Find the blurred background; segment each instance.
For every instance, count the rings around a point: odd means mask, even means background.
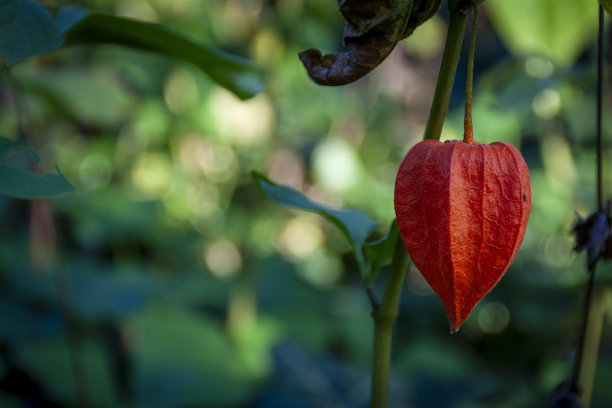
[[[167,25],[200,41],[252,59],[266,70],[264,92],[244,102],[218,86],[191,65],[115,46],[72,47],[12,67],[11,80],[24,107],[22,119],[47,171],[58,167],[78,192],[36,204],[0,196],[0,407],[342,407],[369,407],[369,374],[373,332],[369,305],[354,259],[340,231],[316,215],[274,207],[248,175],[254,169],[325,204],[362,209],[380,223],[372,238],[384,236],[392,220],[395,173],[404,155],[422,136],[435,85],[448,19],[445,0],[438,14],[415,31],[371,74],[351,86],[324,88],[311,83],[296,54],[312,46],[330,52],[341,51],[342,20],[333,0],[92,0],[70,3]],[[569,374],[581,316],[586,256],[572,252],[575,212],[584,217],[595,209],[595,73],[596,1],[487,0],[482,11],[476,53],[474,132],[478,142],[508,141],[519,147],[530,169],[533,194],[532,212],[523,246],[502,282],[477,306],[458,334],[450,335],[443,306],[415,269],[409,271],[394,339],[390,407],[544,407],[555,389]],[[598,360],[592,407],[612,407],[612,314],[608,311]],[[443,140],[462,137],[465,57],[461,60]],[[19,123],[6,76],[0,82],[0,134],[16,139]],[[612,285],[610,265],[598,267],[597,287]],[[606,162],[604,184],[610,196],[610,166]],[[612,126],[605,113],[604,134],[610,135]]]

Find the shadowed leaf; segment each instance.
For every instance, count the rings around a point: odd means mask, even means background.
[[[586,248],[587,251],[588,270],[592,271],[598,259],[603,258],[603,259],[610,258],[610,249],[610,245],[609,241],[610,237],[610,221],[609,214],[612,203],[608,203],[608,207],[606,211],[597,211],[593,213],[586,219],[579,217],[573,231],[575,233],[576,241],[575,249],[578,253]]]
[[[0,137],[0,194],[5,194],[15,198],[27,199],[52,197],[66,193],[73,192],[74,189],[67,179],[60,173],[47,173],[42,175],[34,172],[27,169],[28,160],[38,162],[39,158],[36,152],[31,148],[19,145],[6,138]]]
[[[30,57],[54,50],[62,44],[64,39],[55,24],[51,15],[46,11],[42,5],[30,0],[0,0],[0,54],[8,66]]]

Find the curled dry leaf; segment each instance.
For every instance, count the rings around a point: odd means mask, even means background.
[[[598,259],[608,259],[612,258],[612,247],[611,220],[609,215],[612,207],[612,202],[608,202],[607,208],[603,211],[597,211],[590,214],[588,218],[584,219],[577,215],[577,221],[573,231],[575,233],[576,241],[575,249],[578,253],[585,249],[587,250],[588,271],[592,271]]]
[[[385,59],[400,40],[406,38],[421,24],[433,16],[439,7],[441,0],[338,0],[339,9],[347,24],[344,31],[344,44],[351,50],[341,53],[323,55],[318,49],[308,49],[299,54],[300,59],[305,66],[311,79],[318,84],[332,86],[344,85],[356,81],[371,71]]]

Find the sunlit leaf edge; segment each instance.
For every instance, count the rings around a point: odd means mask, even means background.
[[[364,267],[366,263],[363,253],[363,247],[368,237],[377,224],[367,214],[362,211],[353,209],[336,209],[314,202],[299,192],[289,187],[279,185],[273,182],[259,172],[253,171],[250,173],[264,194],[276,204],[285,207],[298,209],[319,214],[339,228],[348,240],[359,263],[360,267]]]

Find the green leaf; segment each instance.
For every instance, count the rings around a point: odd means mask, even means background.
[[[62,194],[74,192],[74,188],[61,173],[48,173],[41,175],[22,169],[8,166],[0,165],[0,194],[5,194],[15,198],[27,199],[36,198],[45,198],[54,197]]]
[[[612,0],[599,0],[599,1],[607,11],[608,13],[612,14]]]
[[[10,157],[15,154],[16,155],[20,153],[25,155],[33,160],[38,163],[40,160],[40,158],[35,150],[29,147],[20,145],[9,139],[4,137],[0,136],[0,163],[7,162]]]
[[[362,247],[377,223],[372,220],[367,214],[361,211],[352,209],[336,209],[320,204],[313,202],[301,193],[291,188],[279,185],[274,183],[258,172],[252,171],[252,176],[258,184],[265,195],[269,197],[274,203],[280,206],[299,209],[305,211],[317,213],[339,228],[348,240],[359,263],[361,268],[365,268],[366,262],[362,251]]]
[[[237,356],[237,351],[224,332],[221,325],[201,315],[162,303],[152,303],[149,307],[125,324],[134,335],[134,345],[131,356],[134,368],[131,372],[131,379],[134,389],[135,406],[144,407],[212,407],[245,406],[258,391],[264,375],[254,375]]]
[[[13,77],[23,89],[40,95],[82,123],[99,126],[118,125],[128,118],[133,111],[133,101],[129,93],[125,91],[117,79],[112,76],[103,74],[94,70],[85,70],[65,68],[58,70],[49,69],[41,70],[26,69],[13,72]]]
[[[577,58],[581,51],[593,41],[597,26],[597,7],[593,7],[593,0],[575,0],[567,2],[561,2],[557,0],[515,0],[511,1],[499,0],[491,0],[485,3],[488,13],[496,30],[502,39],[511,50],[519,54],[536,54],[545,56],[563,65],[569,65]]]
[[[34,198],[45,198],[52,197],[66,193],[74,192],[74,189],[67,179],[60,173],[47,173],[42,175],[31,171],[27,169],[29,159],[37,163],[39,159],[37,153],[29,147],[21,146],[14,142],[6,138],[0,137],[0,194],[5,194],[15,198],[27,199]]]
[[[90,12],[73,7],[61,9],[57,19],[57,25],[65,35],[67,45],[82,44],[115,44],[153,52],[185,61],[193,64],[199,68],[214,81],[236,94],[239,98],[246,99],[262,91],[261,71],[250,61],[204,45],[180,33],[162,25],[134,20],[98,12]]]
[[[61,46],[64,40],[62,35],[57,28],[51,15],[38,3],[28,0],[0,0],[0,54],[8,66],[30,57],[51,51]]]
[[[53,338],[38,338],[22,342],[16,347],[15,360],[18,367],[24,371],[39,384],[43,386],[45,392],[54,401],[61,402],[63,406],[74,406],[77,393],[75,375],[71,361],[71,353],[75,353],[80,365],[82,380],[85,385],[90,402],[95,406],[117,406],[117,397],[113,379],[112,369],[109,359],[100,343],[92,340],[83,341],[75,348],[71,348],[61,336]]]
[[[394,220],[391,225],[387,234],[379,240],[367,243],[364,246],[368,260],[368,274],[366,283],[373,283],[378,274],[383,267],[391,263],[395,250],[397,241],[399,238],[399,231],[396,220]]]

